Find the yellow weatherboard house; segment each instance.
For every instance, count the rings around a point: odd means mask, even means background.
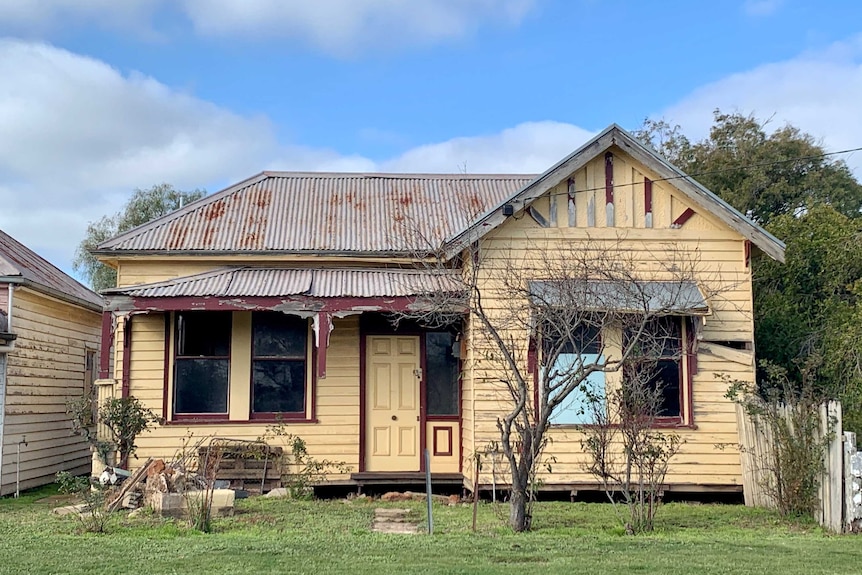
[[[655,277],[654,297],[664,290],[658,269],[672,268],[668,254],[690,264],[691,275],[683,285],[686,304],[668,308],[677,351],[662,360],[663,404],[658,424],[685,440],[666,477],[666,489],[685,491],[742,491],[736,410],[725,394],[728,379],[754,381],[751,254],[783,260],[784,244],[614,125],[540,175],[352,174],[265,172],[105,242],[94,253],[117,271],[118,287],[107,291],[101,374],[117,395],[134,395],[164,420],[138,439],[138,457],[171,457],[190,433],[253,440],[277,422],[304,439],[313,458],[344,461],[351,470],[330,477],[340,484],[403,483],[421,478],[427,448],[434,482],[485,488],[506,483],[504,461],[483,464],[478,479],[471,459],[499,441],[497,422],[511,400],[499,385],[499,356],[487,348],[482,326],[466,307],[447,324],[422,321],[422,300],[432,294],[456,293],[467,274],[477,278],[486,309],[509,309],[520,302],[500,300],[491,274],[473,274],[477,269],[502,270],[523,280],[536,298],[554,287],[536,263],[585,245],[604,254],[622,254],[645,278]],[[572,490],[596,488],[596,479],[586,472],[580,426],[589,424],[576,391],[552,418],[545,455],[555,461],[551,472],[543,471],[543,489]],[[524,372],[540,372],[543,360],[529,330],[510,334],[523,349]],[[597,384],[611,386],[618,375],[609,373]]]

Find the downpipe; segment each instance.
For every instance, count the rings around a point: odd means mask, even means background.
[[[20,494],[20,461],[21,447],[22,443],[26,448],[28,446],[28,442],[26,440],[26,436],[22,436],[22,439],[18,442],[17,446],[16,469],[16,480],[15,499],[19,498]]]

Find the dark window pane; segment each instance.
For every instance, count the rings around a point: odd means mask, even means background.
[[[305,362],[301,361],[277,360],[258,360],[253,363],[253,412],[275,413],[279,412],[296,413],[301,413],[305,411]]]
[[[543,332],[543,339],[545,343],[544,350],[545,355],[551,353],[558,345],[562,346],[560,353],[569,354],[601,354],[601,340],[599,327],[582,323],[574,327],[571,331],[558,328],[552,325],[546,325]]]
[[[454,337],[448,333],[426,333],[426,366],[427,414],[432,415],[459,415],[458,396],[459,360],[453,353]]]
[[[187,413],[227,413],[229,359],[176,359],[175,364],[175,377],[174,381],[175,395],[175,412],[180,414]]]
[[[680,402],[680,366],[678,360],[662,360],[657,363],[655,370],[656,374],[650,381],[650,385],[655,389],[660,389],[662,398],[661,407],[658,412],[658,416],[663,417],[678,417],[681,415]]]
[[[253,353],[255,357],[287,357],[305,359],[308,323],[306,319],[279,313],[258,312],[253,314]]]
[[[231,312],[211,312],[199,311],[197,312],[184,312],[177,314],[177,356],[208,357],[224,357],[229,356],[231,332]]]

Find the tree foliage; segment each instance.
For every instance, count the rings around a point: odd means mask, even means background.
[[[709,138],[693,142],[686,137],[678,126],[673,126],[662,120],[646,120],[642,128],[634,133],[642,140],[649,143],[675,165],[757,222],[767,224],[775,217],[786,214],[794,214],[818,204],[830,204],[837,212],[856,218],[862,209],[862,187],[843,160],[824,156],[825,151],[812,136],[788,125],[767,133],[768,122],[737,113],[727,114],[716,110]]]
[[[768,123],[739,113],[727,114],[716,111],[708,139],[692,142],[678,128],[664,121],[647,120],[636,134],[701,183],[787,243],[784,265],[760,254],[753,258],[755,325],[755,346],[758,358],[782,369],[801,388],[804,373],[809,374],[821,395],[842,400],[845,414],[845,429],[862,432],[862,236],[862,187],[844,162],[826,155],[812,136],[788,125],[767,133]]]
[[[100,262],[91,253],[98,245],[111,238],[173,211],[188,203],[203,197],[206,192],[202,190],[187,191],[179,191],[169,184],[164,183],[155,185],[147,189],[136,189],[122,210],[112,215],[107,215],[88,224],[86,236],[77,247],[73,264],[73,269],[84,277],[93,289],[97,291],[116,286],[116,274],[115,270]]]

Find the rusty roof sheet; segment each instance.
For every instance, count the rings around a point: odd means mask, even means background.
[[[466,229],[480,216],[513,195],[533,180],[534,176],[512,175],[366,174],[265,172],[103,243],[96,249],[95,253],[164,251],[173,252],[214,251],[248,253],[286,252],[337,253],[407,253],[435,247]]]
[[[458,271],[433,271],[398,269],[301,269],[242,267],[231,267],[160,282],[105,290],[106,295],[125,295],[133,297],[268,297],[305,296],[321,298],[336,297],[388,297],[413,296],[433,292],[456,292],[464,289]]]
[[[19,280],[29,284],[37,289],[48,292],[53,296],[68,302],[101,311],[104,305],[103,298],[83,285],[37,254],[4,232],[0,231],[0,279]]]

